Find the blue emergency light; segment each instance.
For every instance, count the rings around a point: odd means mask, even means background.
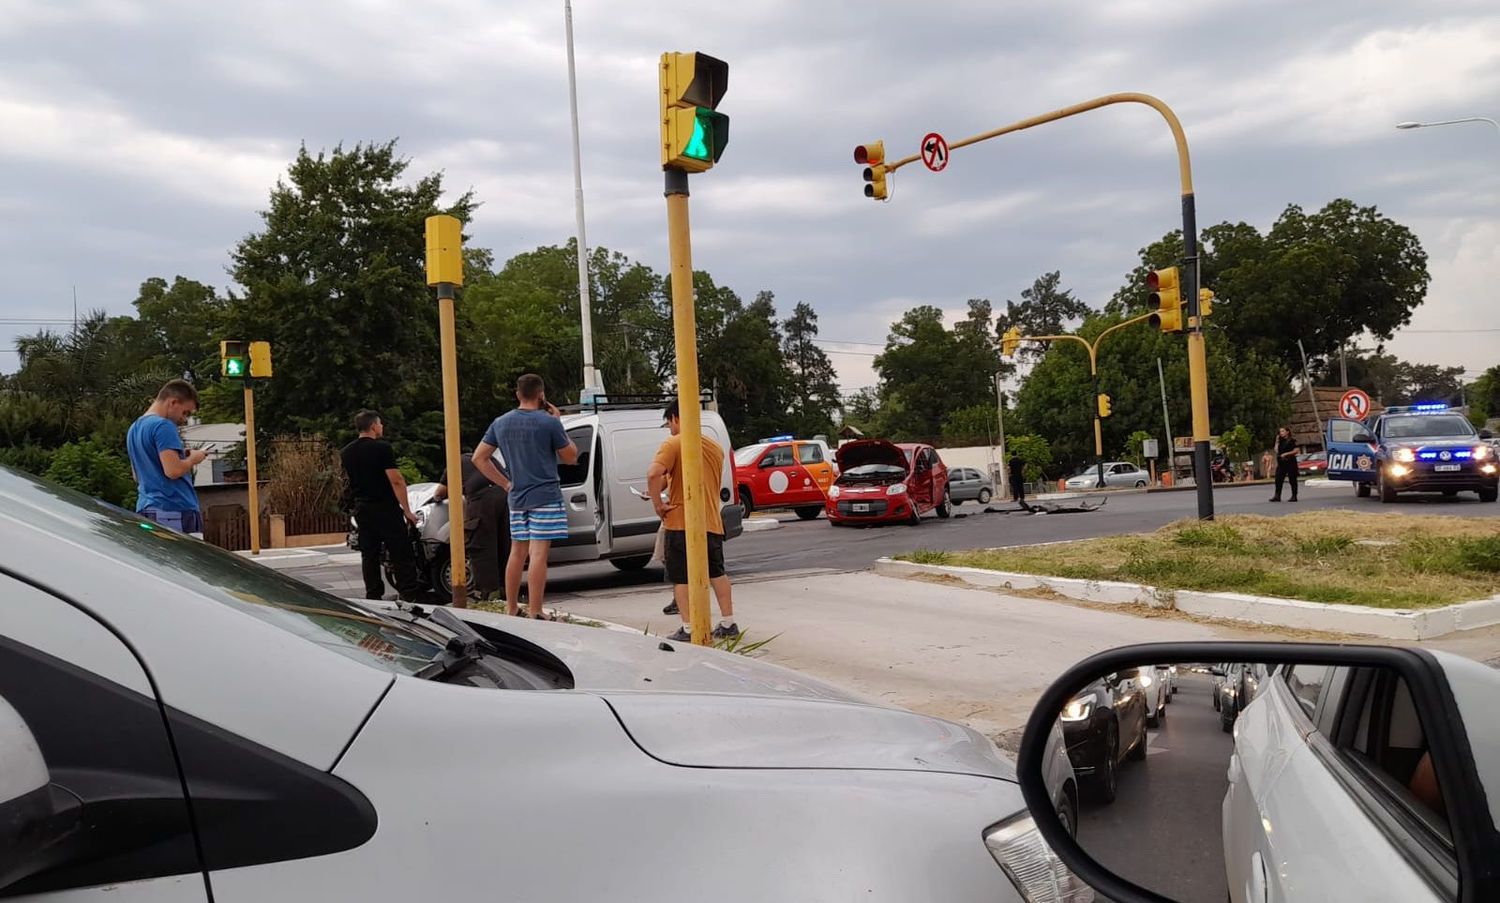
[[[788,434],[779,436],[761,439],[758,443],[764,444],[787,441],[792,441],[795,437],[792,435]]]
[[[1419,403],[1411,406],[1410,410],[1420,413],[1426,413],[1443,412],[1449,410],[1449,406],[1445,403]]]

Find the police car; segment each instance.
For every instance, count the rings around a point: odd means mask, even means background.
[[[1449,497],[1461,491],[1476,491],[1481,501],[1496,502],[1500,475],[1496,451],[1488,442],[1492,437],[1489,431],[1476,431],[1465,416],[1440,404],[1421,404],[1404,407],[1391,407],[1365,422],[1343,419],[1328,420],[1324,441],[1328,451],[1327,478],[1354,482],[1360,498],[1377,492],[1382,502],[1393,502],[1399,492],[1441,492]]]

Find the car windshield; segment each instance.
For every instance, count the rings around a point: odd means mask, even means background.
[[[755,462],[762,452],[768,447],[767,444],[757,444],[737,450],[734,454],[734,461],[737,466],[747,466]]]
[[[843,476],[851,478],[870,477],[899,477],[904,476],[906,472],[905,468],[888,464],[875,463],[856,466],[843,471]]]
[[[1463,437],[1476,436],[1475,431],[1470,423],[1460,415],[1448,414],[1444,415],[1424,415],[1392,417],[1385,422],[1384,437],[1397,439],[1406,438]]]
[[[0,510],[22,513],[35,528],[66,534],[68,541],[120,563],[153,574],[163,582],[183,587],[214,603],[230,606],[346,657],[393,673],[412,674],[428,664],[442,649],[425,635],[232,553],[163,528],[133,514],[77,492],[0,467]]]

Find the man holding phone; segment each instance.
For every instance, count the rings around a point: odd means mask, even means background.
[[[204,526],[193,480],[194,467],[206,459],[206,452],[201,449],[186,450],[178,430],[198,408],[198,397],[195,388],[185,380],[175,379],[163,385],[148,410],[131,425],[126,436],[127,452],[138,488],[136,512],[154,522],[201,538]]]
[[[502,485],[509,483],[511,549],[505,572],[505,594],[507,614],[517,615],[523,570],[527,577],[528,618],[541,618],[547,574],[548,556],[552,542],[568,538],[567,517],[561,491],[558,463],[575,464],[580,453],[560,422],[560,411],[546,400],[542,377],[527,373],[519,378],[515,389],[519,407],[495,419],[472,455],[472,462],[489,481]],[[498,448],[509,470],[509,481],[498,469],[491,457]]]

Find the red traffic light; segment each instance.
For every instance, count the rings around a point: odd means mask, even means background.
[[[867,147],[862,145],[856,147],[854,151],[854,161],[858,164],[865,164],[869,163]]]
[[[1159,288],[1159,278],[1156,271],[1151,271],[1146,278],[1146,285],[1148,289],[1154,292]]]
[[[854,160],[857,164],[866,165],[879,165],[885,162],[883,141],[876,141],[865,145],[859,145],[854,150]]]

